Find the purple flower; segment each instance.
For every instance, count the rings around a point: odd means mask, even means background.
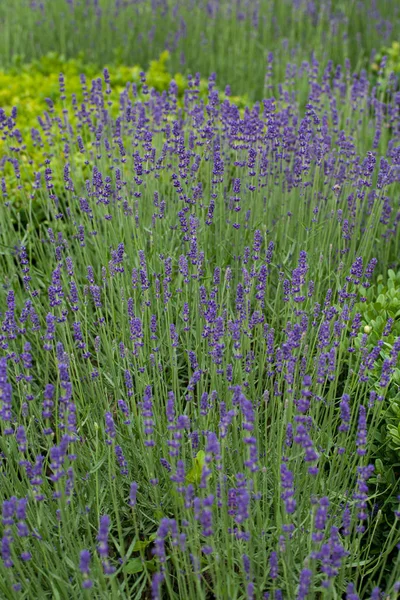
[[[254,231],[253,254],[253,260],[258,260],[263,240],[263,236],[259,230]]]
[[[247,585],[247,590],[246,588],[247,596],[247,600],[254,600],[255,596],[254,595],[255,587],[253,582],[249,582]]]
[[[358,517],[361,522],[357,530],[361,533],[363,532],[365,528],[362,522],[368,518],[368,514],[366,510],[367,509],[368,491],[367,481],[372,475],[374,471],[374,465],[369,465],[364,467],[357,467],[357,474],[358,474],[356,491],[353,495],[353,497],[357,502],[358,513]]]
[[[82,574],[86,576],[89,574],[90,566],[89,568],[91,557],[90,552],[87,550],[82,550],[80,554],[80,559],[79,568]],[[88,580],[85,579],[86,583]],[[90,587],[88,586],[83,586],[86,587]]]
[[[10,531],[6,531],[3,535],[1,542],[0,552],[5,568],[9,568],[13,567],[13,561],[11,557],[11,547],[12,537]]]
[[[215,458],[218,460],[222,459],[221,458],[220,453],[220,445],[217,437],[215,433],[213,432],[207,432],[207,436],[206,453],[212,455],[210,454],[214,454]],[[209,461],[205,462],[209,462],[212,458],[210,456]]]
[[[124,424],[128,425],[132,422],[131,421],[129,417],[129,409],[127,405],[124,400],[120,399],[118,401],[118,406],[125,418],[124,423]]]
[[[165,576],[163,572],[156,572],[153,577],[151,586],[152,594],[152,600],[161,600],[161,585],[165,578]]]
[[[128,464],[123,453],[123,452],[122,448],[118,445],[116,445],[115,448],[115,452],[117,460],[118,463],[120,467],[120,471],[121,475],[125,476],[129,474],[128,467],[127,469]]]
[[[387,337],[390,333],[392,329],[394,321],[393,318],[389,317],[386,324],[382,334],[382,337]]]
[[[232,490],[231,491],[231,503],[234,499],[234,504],[235,510],[234,515],[236,523],[241,524],[249,518],[250,499],[250,495],[247,487],[247,483],[244,475],[239,473],[236,477],[237,479],[237,488]]]
[[[361,323],[361,313],[356,313],[356,315],[354,317],[351,327],[350,337],[355,337],[358,335],[358,331],[360,327]]]
[[[341,531],[342,535],[346,537],[350,535],[351,531],[351,512],[349,507],[347,503],[346,505],[342,516],[342,526]]]
[[[166,562],[165,541],[169,533],[171,532],[173,536],[177,537],[177,526],[175,520],[167,518],[163,518],[160,523],[157,534],[154,544],[153,554],[157,557],[161,564],[163,564]]]
[[[271,552],[269,560],[269,564],[270,568],[269,574],[270,578],[274,580],[278,577],[278,557],[276,552]]]
[[[304,460],[307,462],[313,462],[318,460],[318,455],[314,448],[312,441],[304,425],[301,423],[297,426],[296,433],[294,439],[295,443],[300,444],[305,451],[305,455]]]
[[[273,241],[269,242],[268,248],[267,248],[265,260],[266,260],[267,264],[271,264],[273,255],[274,248],[275,246]]]
[[[214,496],[210,494],[210,495],[204,498],[202,502],[199,498],[195,498],[194,500],[195,518],[200,524],[202,528],[201,534],[205,537],[209,537],[213,535],[212,518],[212,512],[211,508],[214,502]]]
[[[345,432],[349,431],[349,426],[351,414],[350,412],[350,408],[349,404],[350,398],[348,394],[343,394],[340,404],[341,424],[338,431]]]
[[[321,541],[323,538],[323,533],[322,533],[325,529],[328,516],[329,500],[327,497],[323,497],[320,501],[317,509],[315,514],[314,523],[314,527],[318,532],[312,535],[314,541]]]
[[[133,509],[136,505],[137,499],[137,493],[138,485],[136,482],[132,482],[130,486],[129,504]]]
[[[42,485],[43,481],[43,470],[44,458],[41,454],[35,457],[35,462],[32,468],[30,475],[30,482],[34,487],[35,492],[37,487],[38,486]],[[36,500],[39,500],[39,498],[36,494]]]
[[[144,398],[141,407],[144,425],[144,432],[146,436],[146,440],[144,442],[145,446],[150,447],[155,446],[155,442],[152,438],[153,433],[154,429],[154,425],[152,403],[152,390],[151,386],[146,386],[145,391]]]
[[[293,442],[293,427],[292,423],[289,422],[287,425],[286,430],[286,434],[285,443],[287,447],[291,447]]]
[[[242,555],[243,567],[245,572],[248,577],[250,573],[250,559],[248,555],[244,554]]]
[[[111,445],[116,436],[115,424],[112,416],[110,412],[106,412],[105,415],[105,429],[107,436],[108,434],[108,439],[106,440],[106,444]]]
[[[355,285],[356,284],[359,284],[362,277],[363,271],[363,261],[362,257],[357,257],[350,270],[350,274],[354,276],[353,278],[349,277],[346,277],[347,281],[353,281]]]
[[[74,485],[74,472],[71,466],[67,471],[67,475],[65,491],[65,495],[68,500],[67,501],[68,505],[70,502],[70,497],[73,491]]]
[[[49,477],[53,482],[57,482],[63,477],[65,473],[63,468],[64,462],[67,452],[69,441],[69,436],[63,436],[59,445],[60,446],[53,446],[50,450],[50,460],[51,458],[50,467],[54,473]]]
[[[2,507],[2,523],[4,527],[13,525],[14,521],[14,515],[16,510],[17,504],[17,498],[13,496],[8,500],[4,500]]]
[[[339,573],[342,563],[343,558],[349,555],[349,552],[344,549],[340,542],[339,531],[337,527],[331,527],[330,536],[327,542],[321,545],[320,549],[318,551],[313,553],[313,557],[320,561],[320,571],[325,574],[327,579],[321,583],[325,587],[329,587],[329,579],[336,577]]]
[[[376,258],[372,258],[368,264],[365,270],[364,277],[368,280],[365,282],[363,282],[363,286],[367,288],[368,287],[370,286],[369,280],[372,278],[373,272],[378,262]]]
[[[168,426],[167,426],[169,430],[173,430],[174,429],[174,425],[173,424],[175,420],[175,399],[174,394],[171,390],[168,394],[168,398],[166,406],[166,417],[167,415]]]
[[[160,458],[160,462],[161,466],[167,470],[167,472],[171,472],[172,468],[170,463],[164,458]]]
[[[230,411],[221,410],[225,407],[225,403],[221,402],[220,405],[220,419],[219,426],[220,434],[220,438],[223,439],[227,436],[229,427],[235,415],[235,410],[231,409]]]
[[[307,260],[307,255],[305,251],[301,251],[299,257],[298,264],[297,268],[293,270],[292,275],[291,292],[293,296],[294,301],[299,303],[305,301],[305,296],[301,294],[301,289],[305,282],[305,277],[307,273],[308,269]]]
[[[50,419],[52,416],[52,409],[54,406],[53,398],[55,389],[52,384],[46,384],[44,392],[44,396],[42,416],[45,419]]]
[[[26,429],[22,426],[18,426],[17,430],[16,431],[16,439],[18,446],[19,451],[22,452],[26,452],[27,448],[27,440],[25,430]]]
[[[129,371],[130,370],[125,370],[124,374],[126,389],[127,387],[127,393],[128,397],[132,397],[133,395],[133,384],[132,377]]]
[[[100,518],[100,522],[98,534],[97,538],[98,542],[98,546],[97,547],[98,553],[102,560],[103,567],[105,574],[111,574],[115,569],[109,564],[108,557],[109,552],[108,539],[110,523],[110,519],[108,515],[104,515],[104,516]]]
[[[361,600],[356,592],[355,587],[353,583],[349,583],[346,589],[346,600]]]
[[[17,519],[21,521],[27,520],[26,519],[26,511],[28,502],[28,498],[21,498],[17,503],[15,509],[15,514]]]
[[[301,398],[297,401],[296,405],[299,412],[303,414],[307,412],[310,406],[310,398],[312,397],[312,393],[309,388],[311,387],[312,383],[311,377],[306,375],[303,379],[303,388],[301,391]]]
[[[285,509],[288,514],[294,513],[296,509],[296,501],[294,498],[294,480],[292,472],[288,469],[285,463],[282,463],[280,471],[281,473],[281,484],[283,491],[281,497],[285,504]]]
[[[170,329],[170,338],[172,343],[172,347],[174,348],[178,347],[179,339],[178,334],[177,334],[175,325],[172,323],[171,322]]]
[[[367,434],[366,413],[366,410],[364,406],[360,404],[359,410],[359,414],[356,443],[358,455],[363,456],[366,454]]]
[[[307,600],[313,573],[310,569],[305,568],[301,571],[299,579],[299,587],[297,595],[295,600]]]

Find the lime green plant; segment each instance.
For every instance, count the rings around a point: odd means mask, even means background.
[[[52,52],[29,64],[21,64],[17,61],[10,69],[0,72],[0,108],[8,117],[15,106],[17,110],[16,127],[22,137],[23,143],[18,154],[21,170],[20,189],[18,186],[12,162],[5,162],[2,166],[1,176],[5,178],[7,186],[16,190],[19,202],[23,205],[25,196],[30,193],[34,173],[40,171],[44,174],[45,160],[53,150],[55,145],[63,149],[63,133],[59,131],[52,134],[51,140],[47,139],[41,130],[38,118],[45,120],[45,113],[49,111],[49,103],[53,103],[51,118],[59,118],[64,120],[63,111],[65,102],[60,101],[60,73],[65,83],[65,93],[67,102],[74,94],[79,107],[84,100],[81,76],[85,76],[87,89],[90,93],[91,81],[104,77],[95,64],[85,62],[83,55],[73,59],[66,60],[64,56]],[[138,98],[144,100],[148,98],[142,94],[141,65],[130,66],[118,64],[108,68],[111,84],[108,97],[108,109],[112,116],[116,117],[118,113],[120,96],[131,83],[136,85]],[[163,51],[157,60],[152,60],[146,74],[146,85],[160,93],[167,91],[174,80],[177,87],[179,102],[184,105],[183,95],[188,86],[188,80],[180,73],[173,74],[169,69],[169,51]],[[13,152],[9,140],[0,138],[0,156],[13,157]],[[85,158],[76,150],[74,157],[75,166],[80,168],[85,176]],[[242,110],[248,103],[248,97],[233,97],[229,98]],[[207,80],[201,80],[199,88],[201,97],[206,98],[208,91]],[[33,142],[31,133],[33,129],[39,130],[42,143]],[[62,185],[62,170],[55,172],[55,188]],[[69,111],[68,122],[74,129],[76,125],[76,116]],[[92,151],[92,143],[88,140],[85,145],[88,151]],[[60,157],[65,158],[61,150]]]
[[[379,84],[385,87],[388,85],[391,74],[393,74],[398,77],[400,76],[400,42],[396,41],[389,47],[384,47],[375,55],[373,63],[371,65],[371,71],[377,75],[377,80]],[[385,61],[383,60],[385,56]]]

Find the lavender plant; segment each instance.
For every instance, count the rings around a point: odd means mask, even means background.
[[[241,112],[230,99],[230,89],[218,93],[215,74],[209,78],[207,101],[199,98],[199,75],[189,77],[183,105],[179,105],[175,82],[163,94],[149,88],[142,73],[141,98],[128,82],[116,108],[109,99],[112,82],[107,71],[89,86],[83,78],[83,103],[68,98],[68,82],[61,77],[61,112],[52,104],[32,134],[44,157],[29,188],[21,183],[25,140],[18,128],[18,111],[1,115],[1,132],[8,149],[1,162],[3,199],[0,216],[2,329],[0,366],[2,510],[0,588],[3,598],[248,598],[396,598],[400,586],[398,480],[378,482],[374,446],[398,363],[400,340],[397,336],[381,365],[378,384],[375,376],[380,340],[371,348],[358,303],[365,302],[365,290],[389,264],[399,267],[399,98],[370,87],[365,71],[358,75],[329,63],[321,67],[314,58],[282,84],[276,97],[270,96]],[[308,95],[305,111],[294,90],[301,88]],[[16,204],[19,194],[25,197],[24,222]]]
[[[278,84],[284,80],[287,62],[289,71],[314,56],[320,63],[329,60],[343,64],[347,57],[354,68],[372,65],[376,71],[385,70],[385,65],[381,64],[382,54],[392,61],[393,42],[398,42],[399,20],[399,6],[395,0],[363,0],[357,3],[341,0],[321,0],[314,2],[303,0],[151,0],[15,0],[11,3],[3,2],[0,7],[0,27],[3,33],[0,40],[0,68],[35,59],[54,51],[69,58],[81,57],[102,67],[108,63],[141,64],[146,70],[150,61],[167,49],[171,54],[173,72],[217,72],[222,86],[231,85],[234,94],[248,94],[253,99],[261,99],[272,84],[276,94]]]

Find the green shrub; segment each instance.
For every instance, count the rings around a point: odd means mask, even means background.
[[[354,313],[359,312],[362,316],[361,331],[355,343],[356,347],[360,348],[366,335],[365,354],[369,353],[380,344],[381,348],[374,367],[369,376],[373,383],[378,395],[380,391],[380,381],[383,362],[389,358],[395,341],[400,335],[400,272],[389,269],[386,276],[380,274],[375,284],[368,288],[362,290],[366,301],[356,303],[354,307]],[[377,457],[376,466],[381,479],[392,482],[399,477],[398,469],[400,465],[400,368],[395,368],[392,374],[381,413],[382,420],[377,432],[375,453]],[[391,327],[387,327],[388,320],[392,323]]]
[[[396,41],[389,47],[384,47],[374,56],[374,61],[371,65],[371,71],[376,75],[378,84],[387,89],[392,74],[397,77],[395,84],[398,88],[398,78],[400,77],[400,43]],[[385,57],[385,61],[383,62],[384,57]]]

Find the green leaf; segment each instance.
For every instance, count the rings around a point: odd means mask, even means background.
[[[90,471],[91,474],[95,473],[98,469],[99,470],[104,463],[107,458],[107,456],[105,453],[104,455],[93,467]]]
[[[144,550],[156,539],[157,535],[157,533],[151,533],[153,534],[149,535],[148,539],[142,540],[137,540],[134,545],[132,549],[132,552],[137,552],[143,550]]]
[[[192,483],[197,485],[200,484],[202,472],[205,461],[205,451],[200,450],[195,457],[193,466],[187,474],[186,479],[187,482]]]
[[[144,566],[143,562],[141,558],[137,557],[132,559],[127,562],[123,568],[123,571],[128,574],[133,574],[142,572],[144,570]]]
[[[157,566],[155,560],[156,559],[153,559],[149,561],[145,561],[145,565],[148,571],[153,572],[157,571]]]
[[[136,541],[133,547],[133,552],[138,552],[142,550],[145,550],[151,542],[149,541],[151,540],[140,540]]]

